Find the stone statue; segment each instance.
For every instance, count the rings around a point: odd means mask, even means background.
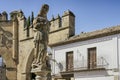
[[[46,4],[44,4],[41,9],[37,17],[33,20],[33,24],[34,36],[34,59],[32,64],[32,68],[37,68],[42,65],[46,63],[47,52],[48,38],[49,27],[49,23],[47,19],[47,15],[49,8],[50,7]]]

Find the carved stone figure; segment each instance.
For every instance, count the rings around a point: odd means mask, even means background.
[[[6,47],[8,49],[12,47],[12,33],[8,32],[10,31],[5,31],[0,25],[0,47]]]
[[[44,63],[46,63],[47,50],[48,40],[49,25],[49,23],[47,19],[47,15],[49,8],[50,7],[46,4],[44,4],[41,9],[39,14],[38,15],[34,20],[33,22],[34,34],[34,46],[35,44],[34,51],[34,59],[32,64],[32,68],[37,68]]]

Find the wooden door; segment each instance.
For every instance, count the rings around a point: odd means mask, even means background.
[[[66,57],[66,70],[69,71],[73,70],[73,51],[69,52],[67,52]]]
[[[94,48],[89,48],[88,51],[88,69],[92,69],[96,68],[97,64],[95,63],[97,63],[96,56],[96,47]]]

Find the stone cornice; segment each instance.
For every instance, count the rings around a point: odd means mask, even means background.
[[[60,31],[61,30],[68,29],[70,27],[60,27],[58,30],[50,31],[49,34]]]
[[[33,37],[28,37],[26,38],[18,41],[20,41],[21,42],[29,40],[35,38]]]

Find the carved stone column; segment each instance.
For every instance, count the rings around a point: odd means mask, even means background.
[[[17,19],[16,17],[13,21],[13,53],[12,58],[16,61],[17,61],[18,51],[18,24]]]

